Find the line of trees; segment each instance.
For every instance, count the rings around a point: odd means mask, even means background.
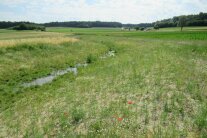
[[[33,25],[39,26],[37,25],[48,27],[72,27],[83,28],[100,27],[107,27],[116,28],[120,28],[122,27],[122,23],[116,22],[105,22],[97,21],[93,22],[87,21],[78,21],[62,22],[53,22],[42,24],[37,24],[29,22],[9,22],[1,21],[0,24],[0,29],[10,28],[12,27],[19,26],[20,24]]]
[[[120,27],[118,28],[122,27],[122,24],[118,22],[103,22],[97,21],[93,22],[87,21],[72,21],[70,22],[57,22],[45,23],[44,25],[47,27],[73,27],[84,28],[99,27],[110,27],[115,28]]]
[[[177,27],[177,26],[181,27],[181,32],[183,29],[183,27],[188,26],[207,26],[207,13],[204,13],[200,12],[199,14],[195,15],[188,15],[176,16],[172,18],[166,19],[159,21],[151,23],[132,24],[123,24],[124,27],[128,27],[135,28],[137,30],[139,30],[141,28],[154,27],[154,29],[164,28],[171,27]]]
[[[35,23],[27,22],[13,22],[7,21],[9,22],[4,21],[0,21],[0,29],[10,28],[13,27],[17,26],[21,24],[33,24]]]
[[[122,27],[129,28],[127,27],[134,28],[139,27],[140,28],[145,27],[143,28],[152,27],[155,25],[152,23],[141,23],[139,24],[123,24]]]
[[[57,22],[45,23],[44,25],[47,27],[74,27],[83,28],[100,27],[106,27],[119,28],[123,27],[130,28],[134,28],[138,26],[141,27],[153,27],[154,24],[153,23],[149,23],[133,24],[124,24],[117,22],[105,22],[97,21],[93,22],[81,21],[73,21],[69,22]]]
[[[159,27],[160,28],[172,27],[181,26],[181,27],[188,26],[207,26],[207,13],[202,13],[202,12],[196,15],[192,15],[180,16],[176,16],[172,18],[166,19],[152,23],[155,25]],[[181,22],[183,23],[180,23]]]
[[[20,24],[35,25],[43,26],[48,27],[73,27],[82,28],[101,27],[106,27],[119,28],[123,27],[128,28],[133,28],[137,27],[142,28],[153,27],[156,29],[170,27],[183,26],[181,27],[188,26],[207,26],[207,13],[202,13],[202,12],[196,15],[177,16],[176,16],[172,18],[166,19],[159,21],[151,23],[132,24],[124,24],[117,22],[112,22],[90,21],[79,21],[61,22],[53,22],[42,24],[37,24],[29,22],[10,22],[0,21],[0,29],[9,28],[16,26],[19,26]],[[179,24],[181,19],[183,20],[182,23],[183,21],[182,25],[180,24]]]
[[[30,22],[7,22],[4,21],[0,22],[0,29],[6,29],[21,30],[38,30],[45,31],[46,29],[44,25],[34,23]]]
[[[153,23],[149,23],[133,24],[124,24],[117,22],[106,22],[96,21],[92,22],[88,21],[78,21],[62,22],[53,22],[42,24],[37,24],[30,22],[10,22],[1,21],[0,24],[0,29],[10,28],[13,27],[21,25],[19,24],[35,25],[39,25],[47,27],[72,27],[83,28],[100,27],[105,27],[118,28],[125,27],[129,28],[133,28],[137,27],[137,26],[146,28],[147,27],[153,27],[154,24]]]

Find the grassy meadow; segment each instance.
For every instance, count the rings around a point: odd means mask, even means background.
[[[76,28],[47,28],[47,32],[23,31],[0,30],[0,137],[26,138],[57,137],[157,137],[187,137],[192,138],[207,137],[207,27],[188,27],[182,32],[177,28],[168,28],[146,32],[136,31],[122,31],[121,29],[99,28],[82,29]],[[76,76],[71,73],[58,77],[51,83],[40,86],[25,88],[22,84],[48,75],[52,72],[74,66],[79,63],[84,63],[90,61],[87,67],[78,68],[78,73]],[[101,58],[109,51],[115,51],[115,56]]]

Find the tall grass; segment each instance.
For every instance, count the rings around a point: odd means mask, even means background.
[[[40,43],[48,44],[52,44],[57,45],[62,43],[77,42],[78,40],[79,39],[64,37],[46,37],[44,38],[34,38],[24,39],[20,39],[4,40],[0,40],[0,47],[4,47],[15,46],[25,44],[30,44],[32,45]]]

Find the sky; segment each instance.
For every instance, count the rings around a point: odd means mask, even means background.
[[[148,23],[163,19],[170,18],[174,16],[192,14],[197,14],[200,12],[207,12],[207,0],[0,0],[0,21],[29,21],[38,23],[42,23],[56,21],[115,21],[123,23]]]

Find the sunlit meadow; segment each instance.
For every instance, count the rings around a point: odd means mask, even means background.
[[[139,31],[122,31],[119,29],[102,29],[98,28],[88,29],[60,28],[47,28],[48,32],[40,32],[24,31],[20,32],[5,30],[0,30],[0,124],[0,137],[113,137],[207,137],[207,37],[207,33],[204,28],[194,28],[188,27],[184,32],[180,32],[178,28],[161,29],[158,31],[143,32]],[[53,81],[44,85],[25,88],[22,84],[50,75],[52,72],[64,69],[87,62],[88,66],[78,68],[78,74],[68,73],[58,77]],[[112,56],[107,56],[108,51],[113,51]]]

